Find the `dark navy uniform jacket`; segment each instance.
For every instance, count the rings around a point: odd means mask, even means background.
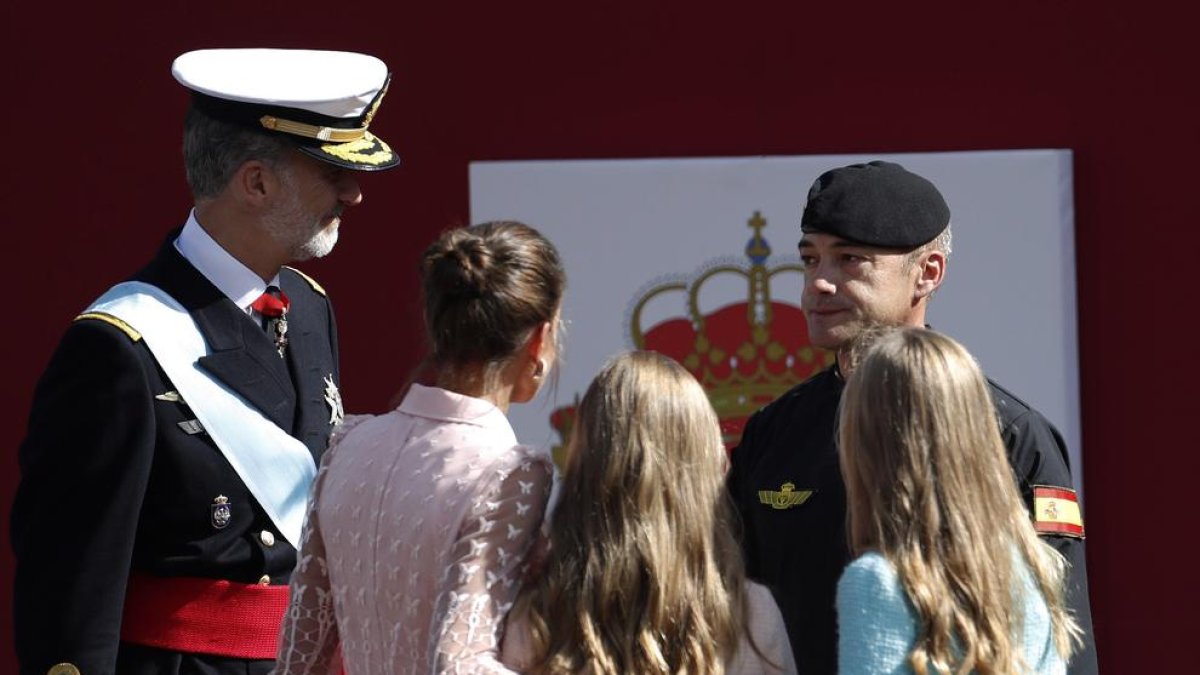
[[[749,576],[772,588],[786,623],[799,672],[809,674],[836,673],[837,639],[835,601],[837,581],[850,558],[846,528],[846,497],[835,444],[837,412],[844,384],[835,364],[794,388],[750,417],[739,446],[733,453],[728,485],[744,525],[743,542]],[[1023,498],[1032,512],[1034,486],[1073,487],[1065,444],[1056,429],[1035,410],[989,380],[1004,442]],[[1084,542],[1080,539],[1056,535],[1047,539],[1071,564],[1068,580],[1067,603],[1086,632],[1084,650],[1071,659],[1070,673],[1096,673],[1096,664],[1088,597]],[[797,506],[783,510],[760,502],[758,491],[780,491],[784,482],[793,484],[795,491],[813,490],[813,495]]]
[[[103,320],[81,319],[69,326],[36,390],[26,439],[18,451],[21,477],[12,511],[11,534],[17,563],[14,608],[17,650],[22,673],[44,674],[54,663],[73,663],[83,674],[193,672],[267,672],[271,663],[182,654],[118,643],[126,586],[131,570],[161,576],[201,577],[247,583],[287,584],[296,560],[294,548],[283,537],[206,433],[189,433],[178,424],[196,419],[186,402],[155,398],[174,389],[142,340]],[[320,286],[289,268],[280,271],[280,284],[291,302],[286,358],[281,358],[266,332],[186,261],[174,247],[175,232],[148,266],[132,277],[163,289],[190,311],[212,352],[199,364],[307,446],[317,461],[328,442],[332,409],[326,398],[326,377],[338,380],[337,340],[332,309]],[[222,530],[214,526],[213,500],[226,496],[231,518]]]

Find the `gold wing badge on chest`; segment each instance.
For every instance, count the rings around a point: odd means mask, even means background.
[[[804,504],[812,495],[815,490],[803,490],[797,491],[794,484],[790,482],[784,482],[778,491],[768,490],[757,491],[760,503],[777,510],[789,509]]]

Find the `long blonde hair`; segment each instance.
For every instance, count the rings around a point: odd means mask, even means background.
[[[1056,650],[1067,660],[1079,629],[1063,605],[1064,559],[1038,538],[1016,487],[985,378],[969,353],[952,339],[925,329],[908,328],[877,335],[850,377],[842,399],[838,429],[840,462],[847,489],[850,544],[857,555],[874,548],[894,565],[918,616],[918,636],[909,661],[916,673],[942,672],[1015,673],[1024,669],[1018,635],[1023,617],[1018,559],[1025,562],[1048,607]]]
[[[651,674],[722,673],[745,631],[747,609],[741,555],[732,532],[733,511],[723,488],[726,460],[717,418],[700,384],[675,361],[652,352],[628,352],[612,359],[592,382],[580,405],[569,445],[560,501],[551,521],[550,550],[542,573],[520,598],[514,611],[528,615],[534,649],[533,673]]]

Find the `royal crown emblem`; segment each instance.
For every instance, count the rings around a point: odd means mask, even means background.
[[[802,275],[803,269],[795,256],[772,260],[772,249],[762,233],[768,222],[756,210],[746,224],[754,231],[744,248],[745,259],[725,258],[705,262],[694,274],[656,281],[632,299],[627,316],[627,335],[633,348],[657,351],[675,359],[694,375],[707,392],[721,423],[723,439],[729,450],[738,444],[745,424],[750,415],[791,388],[833,363],[833,353],[811,346],[804,317],[799,305],[800,286],[794,290],[794,302],[781,302],[772,296],[771,281],[778,275],[788,273]],[[554,449],[557,457],[569,438],[574,420],[575,404],[553,410],[550,421],[562,440]],[[709,309],[702,309],[702,297],[710,286],[728,286],[731,282],[746,291]],[[680,301],[678,314],[649,323],[643,315],[649,305],[673,296]]]

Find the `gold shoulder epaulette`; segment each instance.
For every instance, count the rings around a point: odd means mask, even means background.
[[[315,279],[303,272],[295,268],[288,266],[283,266],[302,277],[312,287],[315,292],[327,297],[327,294],[325,290]]]
[[[142,340],[142,335],[130,325],[122,320],[112,315],[100,312],[86,312],[75,317],[73,321],[90,320],[98,320],[109,324],[125,333],[132,341],[136,342]]]

